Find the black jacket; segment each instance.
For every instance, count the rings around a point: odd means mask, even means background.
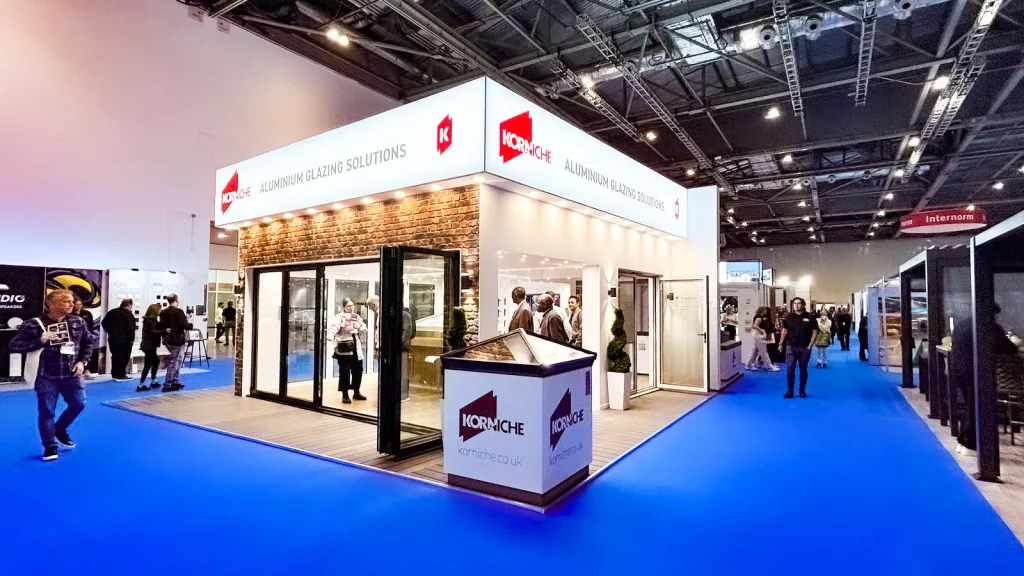
[[[159,328],[157,318],[144,318],[143,321],[142,333],[140,349],[144,351],[156,350],[161,344],[162,334]]]
[[[851,329],[853,321],[851,313],[837,313],[835,316],[834,321],[837,333],[849,332]]]
[[[109,311],[103,318],[101,324],[102,328],[106,331],[109,339],[127,342],[134,342],[137,326],[137,322],[133,314],[129,309],[119,308]]]
[[[159,316],[158,328],[163,334],[163,341],[167,344],[181,346],[187,342],[187,330],[191,327],[184,312],[180,308],[173,306],[169,306],[162,310]]]

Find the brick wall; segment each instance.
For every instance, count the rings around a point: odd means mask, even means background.
[[[360,204],[338,210],[248,227],[239,231],[239,271],[241,277],[246,267],[305,262],[327,261],[379,255],[381,247],[400,245],[447,250],[460,249],[462,256],[462,272],[468,272],[472,280],[472,290],[461,292],[462,306],[466,309],[468,325],[467,342],[475,342],[478,329],[479,217],[479,187],[475,185],[364,205]],[[240,316],[236,352],[235,388],[237,394],[242,394],[242,348],[245,319]]]

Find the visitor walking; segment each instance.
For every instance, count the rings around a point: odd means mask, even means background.
[[[754,345],[745,367],[749,370],[757,370],[762,364],[770,371],[775,372],[780,370],[771,360],[767,347],[767,343],[769,336],[768,330],[771,325],[770,308],[762,306],[758,308],[752,321],[751,332],[752,330]]]
[[[794,398],[795,373],[798,367],[800,371],[800,384],[799,393],[801,398],[806,398],[806,386],[808,378],[808,366],[811,350],[818,335],[818,325],[814,317],[806,311],[806,302],[801,298],[797,297],[792,300],[792,311],[786,318],[781,334],[780,345],[786,345],[787,383],[788,389],[783,398]]]
[[[236,309],[233,301],[228,301],[225,308],[222,312],[222,319],[224,330],[224,343],[230,345],[235,343],[236,317]]]
[[[87,380],[92,380],[94,376],[98,371],[98,352],[97,348],[99,337],[94,316],[89,310],[84,308],[84,304],[79,296],[74,295],[74,306],[72,314],[81,317],[86,324],[89,333],[93,351],[91,356],[84,371],[83,378]]]
[[[111,360],[110,374],[114,380],[128,380],[127,371],[131,358],[131,353],[137,329],[137,323],[133,311],[133,301],[129,299],[123,299],[119,307],[106,313],[103,318],[101,324],[107,335],[107,342]]]
[[[568,302],[570,313],[571,334],[570,341],[570,345],[578,348],[582,348],[583,344],[582,326],[583,318],[581,302],[578,296],[574,295],[569,297]]]
[[[162,390],[166,392],[176,391],[184,388],[179,379],[179,372],[181,365],[181,355],[187,340],[187,332],[191,327],[185,314],[179,307],[179,297],[175,294],[169,294],[166,298],[168,306],[161,311],[158,318],[158,327],[163,333],[163,342],[169,353],[164,384]]]
[[[86,399],[85,387],[81,378],[92,352],[91,337],[83,320],[71,314],[74,306],[74,296],[69,290],[53,290],[46,295],[46,311],[43,315],[23,322],[9,346],[12,352],[26,355],[25,378],[33,385],[37,396],[38,428],[44,451],[42,459],[47,462],[58,458],[58,442],[71,449],[76,445],[68,433],[68,429],[85,407]],[[68,407],[55,422],[58,395],[63,398]]]
[[[832,321],[826,311],[822,309],[819,315],[818,322],[818,333],[816,338],[815,345],[817,351],[816,364],[816,368],[827,368],[827,350],[832,342]]]
[[[847,305],[843,305],[836,314],[834,321],[834,328],[840,342],[841,350],[846,351],[850,351],[850,335],[853,320]]]
[[[144,363],[137,392],[160,389],[160,385],[157,381],[157,375],[160,361],[157,351],[161,343],[161,332],[159,328],[159,316],[161,312],[161,305],[154,303],[149,306],[144,315],[140,348],[144,355]],[[151,372],[151,386],[146,386],[146,378]]]
[[[868,362],[867,350],[868,352],[868,336],[867,319],[866,315],[862,315],[858,324],[859,356],[861,362]]]

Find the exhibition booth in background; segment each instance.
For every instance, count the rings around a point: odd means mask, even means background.
[[[134,303],[133,314],[139,320],[133,355],[136,361],[141,360],[141,353],[138,348],[141,341],[141,318],[149,304],[156,303],[166,306],[165,295],[174,293],[179,295],[181,306],[196,329],[205,330],[206,312],[202,303],[205,286],[201,280],[171,271],[108,270],[21,266],[0,266],[0,382],[18,380],[22,378],[23,355],[10,353],[9,344],[21,323],[43,313],[46,294],[55,289],[68,289],[83,301],[83,308],[93,316],[93,337],[96,350],[88,370],[98,374],[106,372],[105,334],[100,326],[104,314],[112,307],[118,306],[123,299],[130,298]]]
[[[719,378],[718,354],[708,337],[718,323],[718,193],[715,188],[685,189],[491,80],[480,79],[217,171],[216,226],[239,229],[239,270],[244,271],[242,354],[236,374],[236,393],[351,418],[377,425],[377,451],[398,456],[439,447],[445,393],[437,359],[454,347],[492,339],[504,333],[517,305],[511,301],[512,287],[524,286],[531,304],[549,290],[564,310],[571,294],[582,299],[582,348],[596,354],[585,398],[591,410],[606,410],[620,380],[626,395],[662,390],[708,393]],[[349,297],[367,328],[362,346],[362,391],[368,401],[339,403],[330,323]],[[628,378],[609,378],[607,355],[616,308],[623,308],[626,351],[631,358]],[[516,401],[497,396],[491,419],[540,426],[535,411],[517,412]],[[465,341],[451,334],[463,328],[457,308],[465,313]],[[375,295],[381,299],[377,312],[367,304]],[[459,436],[458,443],[472,445],[474,440]]]
[[[1024,243],[1024,211],[970,239],[969,245],[942,246],[927,249],[900,266],[900,331],[904,388],[916,387],[926,400],[924,415],[937,421],[950,435],[977,448],[977,479],[997,482],[1005,466],[1011,466],[1010,476],[1017,477],[1024,468],[1024,462],[1019,453],[1020,427],[1024,425],[1024,348],[1020,336],[1024,331],[1024,262],[1019,253]]]

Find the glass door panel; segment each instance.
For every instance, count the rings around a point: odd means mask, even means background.
[[[324,376],[322,406],[329,408],[357,414],[368,419],[375,419],[378,412],[377,373],[377,352],[379,348],[378,317],[369,303],[374,296],[380,273],[380,263],[375,261],[338,264],[325,267],[325,291],[323,297],[325,313],[325,336],[323,344],[322,369]],[[332,327],[342,325],[337,316],[342,313],[344,301],[351,299],[354,303],[353,312],[359,316],[366,329],[359,335],[362,357],[359,393],[367,400],[353,400],[348,404],[344,404],[341,383],[340,362],[333,356],[336,344],[335,334],[331,333]],[[352,365],[348,364],[350,383],[357,377],[352,371]]]
[[[286,395],[290,398],[312,403],[314,399],[314,375],[317,327],[317,273],[315,269],[288,272],[287,289],[286,363]]]
[[[443,390],[438,359],[446,349],[445,337],[451,310],[459,301],[460,277],[460,254],[456,251],[437,251],[400,247],[384,249],[382,259],[381,369],[379,387],[381,403],[379,413],[379,451],[396,454],[419,447],[438,445],[440,441]]]
[[[632,378],[632,390],[635,394],[637,389],[636,368],[636,324],[635,301],[635,282],[633,277],[620,276],[618,284],[618,306],[623,310],[624,323],[623,327],[626,333],[626,345],[625,349],[630,359]]]
[[[708,391],[707,364],[708,335],[707,330],[707,291],[704,279],[664,281],[662,285],[662,327],[660,331],[662,341],[661,386]]]
[[[263,272],[256,275],[255,291],[257,295],[255,309],[254,351],[255,358],[251,391],[273,394],[280,394],[281,386],[281,364],[282,298],[283,272]]]

